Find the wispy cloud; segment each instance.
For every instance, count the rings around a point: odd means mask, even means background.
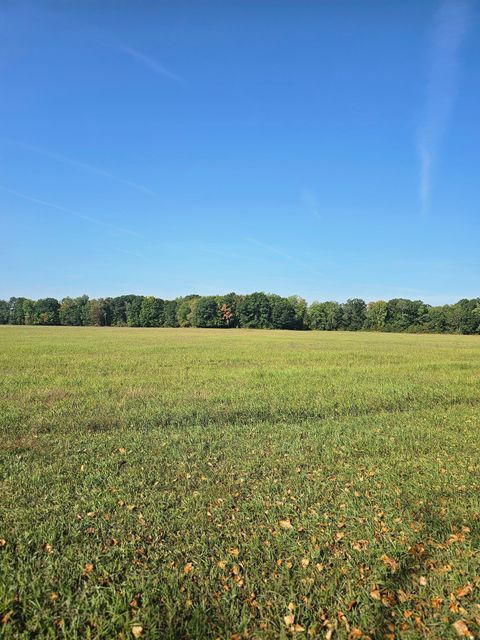
[[[308,189],[304,189],[301,193],[301,198],[302,202],[308,211],[314,216],[320,219],[322,219],[320,212],[320,208],[318,200],[314,192]]]
[[[98,225],[123,233],[137,237],[144,237],[139,234],[131,230],[109,223],[103,221],[94,217],[89,216],[72,209],[58,205],[49,201],[34,197],[24,193],[0,185],[0,190],[32,203],[47,207],[70,215],[89,222]]]
[[[178,84],[183,85],[184,83],[183,79],[176,74],[170,71],[157,61],[134,48],[126,46],[122,46],[121,50],[128,55],[158,75],[163,76],[178,83]]]
[[[459,50],[466,34],[470,15],[474,0],[442,0],[435,18],[429,53],[429,73],[427,87],[426,105],[424,118],[418,132],[417,140],[420,166],[419,193],[421,208],[424,213],[428,211],[432,184],[432,172],[442,139],[445,133],[456,95],[459,60]]]
[[[312,273],[317,276],[322,277],[322,275],[309,265],[299,260],[287,253],[271,245],[261,242],[256,239],[252,238],[246,238],[247,241],[258,246],[263,249],[276,254],[304,269]]]
[[[130,180],[119,177],[103,169],[91,164],[79,161],[59,153],[50,151],[30,144],[18,141],[3,140],[3,142],[9,142],[19,147],[52,159],[58,162],[72,166],[127,186],[139,192],[155,197],[160,197],[157,193],[145,186]]]

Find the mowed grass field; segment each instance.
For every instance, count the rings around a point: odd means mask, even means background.
[[[480,637],[480,337],[463,336],[222,330],[0,327],[0,636],[7,638],[213,638],[237,640],[252,638],[447,638]]]

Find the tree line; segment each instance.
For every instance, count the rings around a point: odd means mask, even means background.
[[[219,296],[190,295],[172,300],[165,300],[151,296],[126,295],[110,298],[91,299],[85,295],[78,297],[66,297],[59,301],[54,298],[33,300],[22,297],[12,297],[8,301],[0,300],[0,324],[27,325],[164,327],[245,328],[313,330],[361,330],[405,332],[480,334],[480,298],[463,299],[453,305],[431,306],[421,301],[398,298],[387,301],[366,302],[357,298],[341,303],[332,301],[308,303],[299,296],[282,297],[278,295],[258,292],[245,295],[232,293]]]

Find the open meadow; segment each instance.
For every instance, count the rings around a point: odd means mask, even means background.
[[[289,638],[447,638],[480,637],[480,338],[476,336],[237,330],[96,328],[0,326],[0,636],[6,638],[217,638],[227,640]]]

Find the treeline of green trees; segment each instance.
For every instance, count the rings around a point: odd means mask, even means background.
[[[365,303],[362,299],[349,299],[344,303],[330,302],[314,302],[309,305],[303,298],[296,296],[286,297],[258,292],[247,295],[229,294],[221,296],[208,296],[190,295],[172,300],[164,300],[151,296],[126,295],[112,298],[89,299],[86,295],[74,298],[67,297],[60,301],[53,298],[45,298],[34,301],[23,297],[13,297],[8,301],[0,300],[0,324],[30,325],[113,326],[148,327],[187,327],[228,328],[232,327],[278,329],[345,330],[357,331],[362,329],[380,331],[480,334],[480,298],[459,300],[455,305],[431,306],[418,300],[398,299]]]

